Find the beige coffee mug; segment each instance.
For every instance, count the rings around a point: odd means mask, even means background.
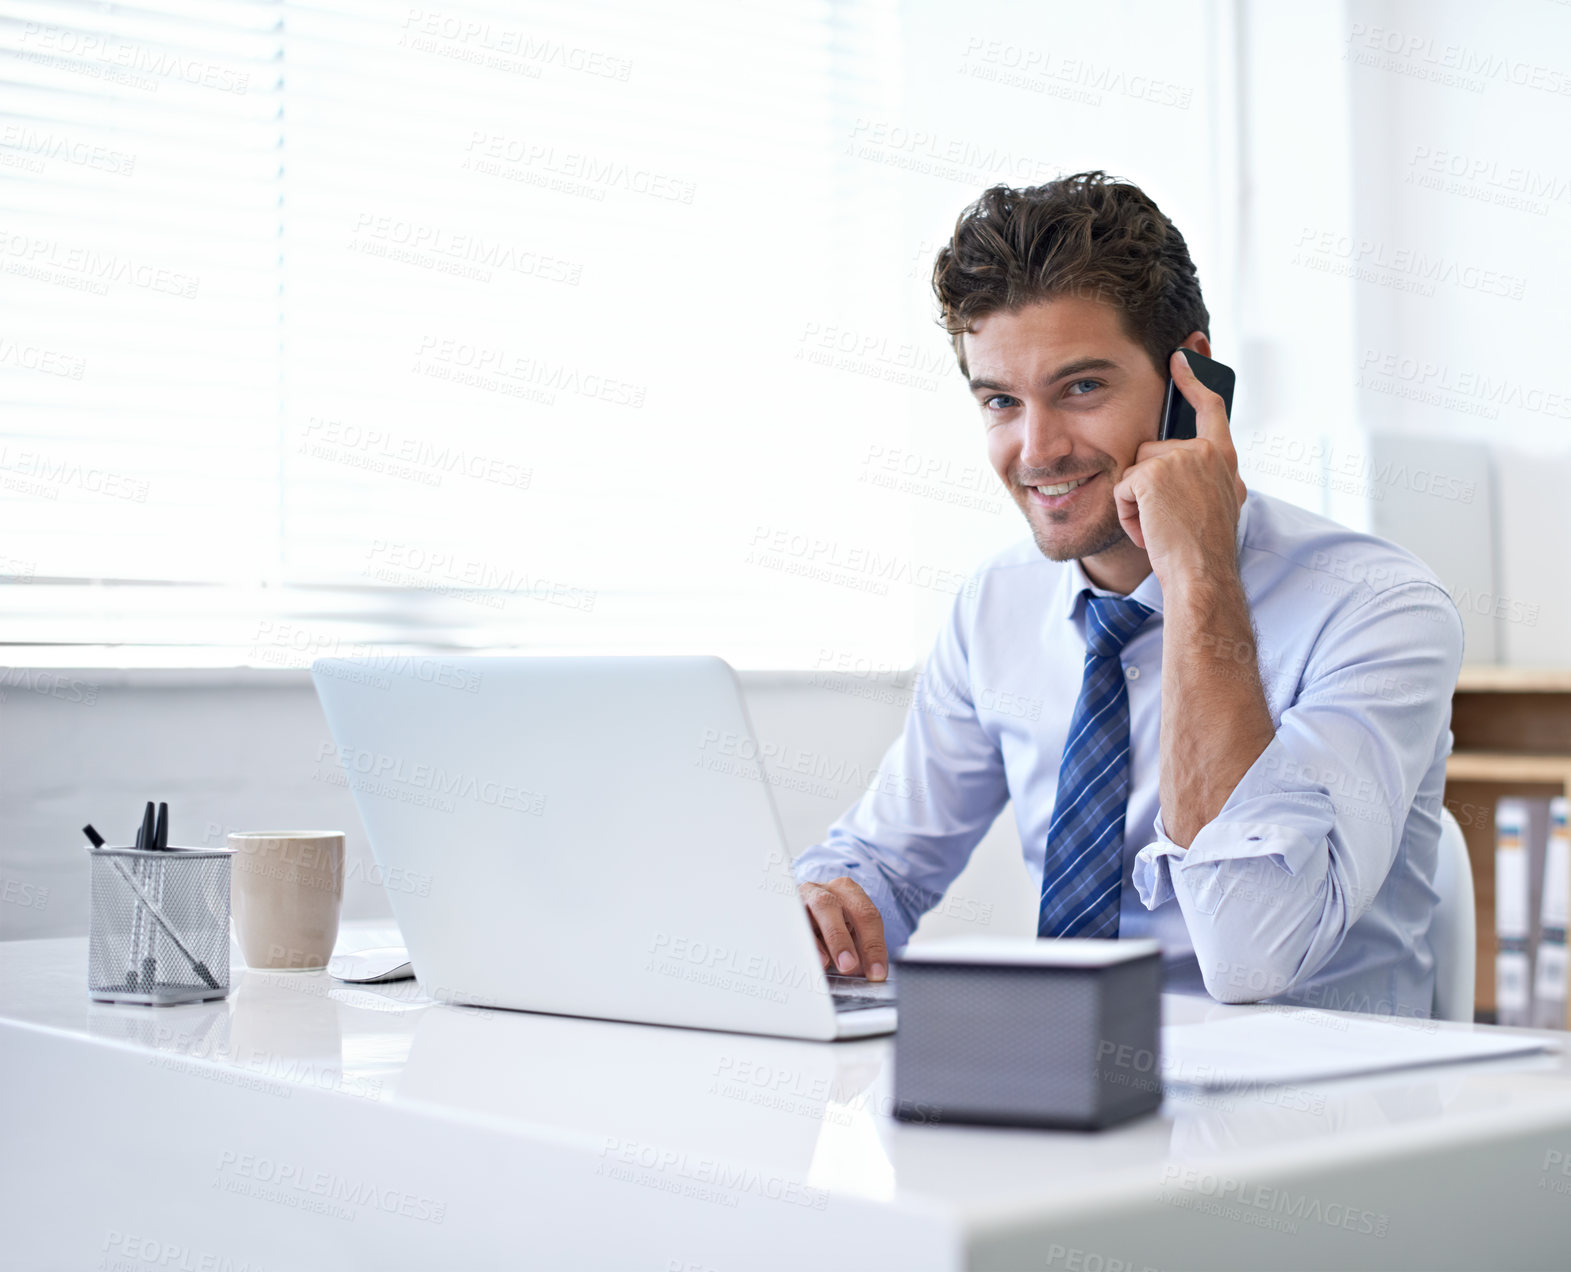
[[[232,909],[238,939],[246,965],[254,969],[302,971],[325,969],[336,942],[343,890],[345,839],[343,832],[315,831],[231,832],[227,841],[235,856],[231,859]]]

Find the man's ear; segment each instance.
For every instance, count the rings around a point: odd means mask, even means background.
[[[1182,343],[1182,347],[1191,349],[1210,359],[1213,356],[1208,338],[1204,332],[1198,330],[1191,333]]]

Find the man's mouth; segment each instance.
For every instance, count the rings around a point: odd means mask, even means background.
[[[1063,482],[1027,486],[1032,502],[1048,508],[1058,508],[1066,505],[1076,498],[1080,490],[1099,475],[1095,473],[1084,477]]]

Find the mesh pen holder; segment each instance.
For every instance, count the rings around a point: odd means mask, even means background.
[[[166,1005],[222,998],[229,992],[230,849],[169,848],[155,851],[108,846],[88,849],[91,861],[89,993],[95,1001]]]

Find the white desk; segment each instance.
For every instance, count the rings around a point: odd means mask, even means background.
[[[237,972],[228,1000],[160,1010],[89,1002],[84,939],[0,943],[0,1265],[20,1269],[193,1270],[592,1268],[681,1272],[767,1268],[1026,1268],[1097,1272],[1190,1268],[1534,1268],[1571,1266],[1571,1056],[1556,1054],[1214,1099],[1169,1097],[1161,1112],[1099,1135],[903,1124],[889,1118],[891,1039],[821,1044],[433,1005],[412,982],[350,988],[322,975]],[[1169,1022],[1252,1010],[1169,996]],[[340,948],[386,943],[387,933],[348,924]]]

